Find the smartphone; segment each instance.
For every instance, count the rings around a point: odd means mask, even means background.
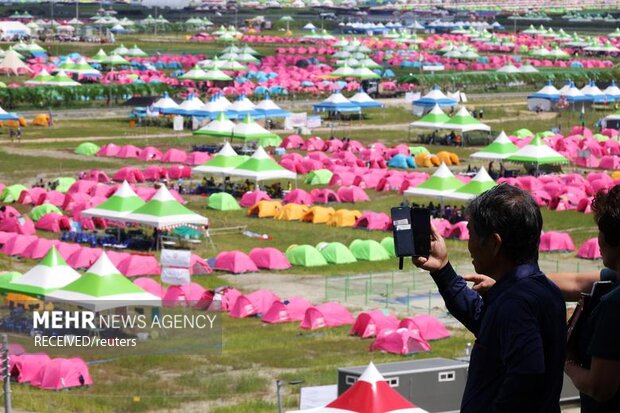
[[[411,220],[412,216],[410,207],[395,207],[391,209],[391,215],[393,227],[393,235],[395,247],[395,253],[397,257],[408,257],[413,256],[414,251],[413,238],[413,233]]]
[[[431,221],[430,210],[426,208],[413,208],[411,211],[411,220],[413,232],[414,248],[413,257],[429,257],[431,250]]]

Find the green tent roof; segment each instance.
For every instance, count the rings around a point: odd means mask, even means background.
[[[443,162],[431,177],[416,187],[407,189],[404,194],[413,195],[438,196],[443,196],[461,187],[463,183],[455,177],[446,165]]]
[[[76,179],[71,177],[59,177],[54,180],[55,183],[57,183],[56,191],[63,193],[66,193],[69,189],[76,181]]]
[[[105,201],[94,208],[92,208],[82,211],[82,215],[87,216],[100,217],[113,220],[117,218],[121,218],[145,204],[145,202],[136,194],[128,183],[124,181],[114,194]]]
[[[475,159],[504,159],[510,155],[518,151],[519,148],[513,144],[503,131],[499,135],[492,143],[485,147],[481,150],[469,156]]]
[[[329,183],[333,175],[331,171],[327,169],[320,169],[309,172],[304,181],[305,184],[316,185],[325,185]]]
[[[357,262],[357,260],[347,246],[339,242],[332,242],[325,245],[321,245],[320,252],[328,263],[333,264],[346,264],[350,263]]]
[[[228,193],[224,192],[216,193],[209,196],[207,204],[207,208],[223,211],[237,210],[241,209],[238,203],[232,195]]]
[[[356,240],[351,243],[350,249],[355,258],[359,260],[368,261],[378,261],[390,259],[390,255],[380,243],[374,240]]]
[[[49,203],[44,203],[35,207],[31,210],[30,215],[31,219],[35,222],[39,221],[45,214],[50,213],[56,213],[62,215],[62,211],[54,205]]]
[[[0,201],[7,203],[17,202],[22,191],[27,190],[25,186],[19,184],[16,184],[5,187],[0,195]]]
[[[327,262],[321,253],[314,247],[310,245],[299,245],[292,248],[286,252],[286,256],[289,261],[292,265],[307,267],[311,267],[322,266],[327,265]]]
[[[75,149],[74,153],[86,156],[92,156],[96,154],[100,149],[101,148],[97,145],[93,143],[89,142],[85,142],[81,144]]]
[[[523,163],[530,163],[538,165],[547,164],[567,164],[569,160],[548,146],[538,137],[534,137],[530,143],[505,159],[509,161]]]
[[[394,241],[393,237],[387,237],[382,240],[381,241],[380,243],[386,250],[391,257],[395,257],[396,256],[395,251]]]

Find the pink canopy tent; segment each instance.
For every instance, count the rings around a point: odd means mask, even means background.
[[[33,221],[27,217],[16,217],[12,216],[12,217],[5,218],[0,221],[0,231],[9,232],[13,232],[24,235],[34,235],[36,232]]]
[[[38,238],[30,244],[24,254],[24,258],[38,259],[42,259],[49,251],[52,247],[57,245],[61,242],[58,240],[50,240],[43,238]]]
[[[354,226],[356,228],[361,228],[369,230],[378,230],[383,231],[391,229],[392,223],[391,218],[384,213],[380,213],[369,211],[365,211],[362,215],[355,223]]]
[[[163,286],[156,281],[150,278],[146,277],[136,278],[133,282],[136,285],[141,288],[145,291],[150,293],[160,298],[164,298],[165,292]]]
[[[426,411],[417,407],[405,398],[393,388],[390,385],[381,375],[372,362],[371,362],[359,379],[348,389],[335,400],[330,403],[324,408],[312,409],[307,412],[324,413],[332,412],[351,413],[427,413]]]
[[[410,330],[406,328],[400,328],[396,329],[387,329],[380,332],[375,340],[370,346],[370,350],[377,350],[389,353],[405,355],[417,353],[431,350],[430,344],[423,338],[418,330]]]
[[[291,268],[291,264],[283,253],[277,249],[270,247],[265,248],[255,248],[250,251],[249,256],[256,266],[258,268],[273,270],[283,270]]]
[[[271,324],[298,321],[302,321],[306,311],[311,305],[311,303],[302,297],[292,297],[286,300],[274,302],[270,308],[263,314],[262,321]]]
[[[249,272],[257,272],[258,270],[255,264],[250,258],[249,256],[242,252],[238,251],[224,251],[217,255],[214,267],[217,270],[230,272],[235,274]]]
[[[262,200],[271,200],[271,198],[266,192],[258,190],[253,191],[244,193],[240,200],[239,204],[244,208],[248,208],[253,206],[257,203]]]
[[[353,326],[350,331],[350,335],[354,335],[363,338],[373,337],[379,334],[380,331],[384,329],[396,329],[400,321],[393,314],[387,313],[379,309],[376,309],[369,312],[363,312],[358,315]]]
[[[59,390],[68,388],[79,387],[86,385],[92,385],[93,382],[86,364],[81,358],[72,358],[68,359],[62,358],[55,358],[46,363],[39,371],[36,377],[31,381],[31,385],[42,389],[53,390]]]
[[[334,327],[353,324],[355,320],[351,314],[342,304],[334,302],[329,302],[316,306],[308,307],[299,328],[313,330],[325,327]]]
[[[117,265],[117,269],[124,275],[127,277],[131,277],[141,275],[159,275],[161,271],[160,265],[155,257],[151,255],[144,255],[132,254]]]
[[[448,233],[448,238],[455,238],[459,240],[468,240],[469,238],[469,232],[467,228],[467,221],[460,221],[462,222],[455,223],[450,230],[449,235]]]
[[[340,198],[341,202],[345,202],[352,203],[369,201],[369,198],[362,188],[355,186],[350,186],[344,187],[339,188],[336,195]]]
[[[128,158],[136,159],[138,158],[142,150],[139,148],[133,145],[123,145],[115,156],[119,158],[130,159]]]
[[[71,230],[71,226],[70,222],[68,218],[60,214],[51,212],[44,215],[35,223],[35,228],[38,229],[54,232],[58,232],[66,230]]]
[[[3,254],[14,256],[25,256],[26,250],[32,243],[38,239],[38,237],[34,235],[25,235],[19,234],[18,236],[8,239],[4,244],[0,250]]]
[[[569,234],[564,232],[548,231],[550,232],[544,232],[541,236],[539,247],[539,251],[547,252],[560,251],[575,251],[575,246]]]
[[[449,337],[451,334],[441,322],[436,318],[430,315],[424,314],[419,314],[415,316],[403,319],[398,326],[398,328],[406,328],[410,330],[418,330],[423,338],[428,341],[441,339]]]
[[[145,161],[157,161],[161,160],[163,155],[162,155],[161,151],[157,148],[152,146],[148,146],[144,148],[143,148],[140,153],[138,157],[138,159]]]
[[[306,191],[302,189],[295,189],[287,193],[283,199],[283,203],[287,204],[290,203],[301,204],[309,206],[312,206],[314,202],[312,196]]]
[[[32,354],[23,354],[14,356],[10,358],[11,365],[11,378],[16,380],[19,383],[29,383],[38,376],[40,370],[49,363],[50,357],[44,353],[36,353]]]
[[[581,258],[590,259],[598,259],[602,258],[598,242],[598,238],[593,238],[584,242],[580,247],[577,253],[577,257]]]
[[[88,268],[101,256],[102,250],[98,248],[82,247],[72,254],[66,261],[72,268]]]
[[[234,318],[243,318],[254,315],[266,313],[275,302],[279,302],[280,298],[271,291],[261,289],[246,295],[242,295],[238,297],[230,311],[229,315]]]
[[[169,148],[163,156],[162,158],[162,162],[167,163],[185,163],[188,156],[186,152],[178,149],[173,148]]]
[[[192,283],[181,285],[173,285],[168,287],[162,299],[163,307],[173,307],[179,305],[190,306],[190,307],[195,305],[200,301],[207,290],[198,284],[192,282]]]

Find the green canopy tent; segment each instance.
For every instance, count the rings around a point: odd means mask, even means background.
[[[53,245],[43,259],[35,266],[21,276],[15,278],[11,281],[0,285],[0,290],[7,292],[11,292],[23,294],[31,296],[42,297],[60,288],[64,287],[80,278],[80,274],[69,266],[61,256],[56,248]]]
[[[450,117],[444,113],[440,106],[436,104],[431,111],[417,121],[410,123],[410,127],[415,128],[422,128],[439,129],[450,120]]]
[[[505,158],[518,151],[519,148],[510,141],[510,140],[503,130],[492,143],[481,149],[481,150],[470,155],[471,158],[475,159],[479,159],[500,160]]]
[[[161,306],[161,298],[146,292],[128,279],[113,265],[104,250],[99,258],[89,269],[85,274],[69,284],[46,295],[46,300],[54,302],[67,302],[94,311],[98,311],[135,305],[142,306]]]
[[[254,121],[249,113],[243,120],[243,121],[235,125],[233,129],[232,136],[233,138],[242,140],[245,142],[254,141],[258,141],[265,138],[279,139],[281,144],[281,138],[273,133],[267,130]]]
[[[210,122],[205,126],[193,132],[194,135],[198,135],[220,137],[231,138],[235,124],[230,120],[228,118],[225,112],[221,112],[216,119]]]
[[[489,175],[484,167],[481,167],[479,171],[472,180],[455,191],[444,196],[447,198],[463,200],[470,200],[490,189],[496,186],[497,184]]]
[[[322,266],[327,265],[327,262],[321,253],[314,247],[310,245],[299,245],[290,247],[285,254],[290,263],[297,266],[310,267]]]
[[[545,164],[567,164],[569,163],[568,159],[563,156],[547,145],[538,137],[534,137],[530,143],[505,159],[508,161],[536,165],[536,167]]]
[[[6,203],[10,203],[17,202],[22,191],[27,190],[25,186],[19,184],[16,184],[5,187],[0,195],[0,201]]]
[[[114,194],[107,199],[107,200],[95,207],[82,211],[82,216],[89,217],[98,217],[113,220],[119,219],[127,215],[131,212],[145,205],[145,202],[136,194],[128,183],[124,181]]]
[[[317,246],[327,263],[332,264],[347,264],[357,262],[357,260],[347,246],[339,242],[333,242],[329,243],[322,243]]]
[[[56,213],[62,215],[62,211],[56,206],[52,204],[48,203],[44,203],[37,206],[32,209],[30,213],[31,219],[35,222],[39,221],[45,214],[50,213]]]
[[[463,107],[448,121],[443,124],[441,128],[446,129],[458,130],[462,132],[477,131],[490,131],[490,127],[476,119]]]
[[[75,155],[76,154],[87,156],[93,156],[100,150],[99,146],[91,142],[84,142],[79,145],[74,151]]]
[[[455,177],[446,165],[442,163],[439,168],[435,171],[431,177],[419,185],[415,187],[407,189],[404,193],[406,195],[412,195],[435,196],[441,197],[461,187],[463,183]]]
[[[328,185],[334,173],[327,169],[320,169],[309,172],[304,181],[305,184],[314,185]]]
[[[239,155],[235,152],[230,143],[226,142],[222,148],[214,157],[203,164],[194,168],[193,171],[196,172],[217,175],[227,175],[229,171],[233,169],[250,158],[244,155]]]
[[[0,273],[0,290],[2,290],[2,286],[9,283],[15,279],[22,276],[22,273],[15,271],[8,271]]]
[[[297,179],[297,174],[281,166],[266,153],[262,146],[259,146],[253,155],[248,160],[228,171],[228,175],[246,178],[250,178],[256,181],[274,179]]]
[[[222,211],[226,211],[237,210],[241,209],[238,203],[232,195],[228,193],[224,192],[216,193],[209,196],[207,203],[207,208]]]

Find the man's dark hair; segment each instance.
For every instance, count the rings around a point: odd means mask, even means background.
[[[466,209],[465,215],[472,225],[477,235],[484,238],[494,233],[499,234],[502,240],[502,252],[517,264],[536,262],[538,258],[538,251],[543,222],[542,216],[538,206],[530,194],[516,187],[505,184],[502,184],[485,192],[473,200]]]
[[[604,234],[606,243],[614,247],[620,246],[620,185],[616,185],[607,192],[603,191],[598,192],[595,197],[592,204],[592,208],[596,222],[600,231]]]

